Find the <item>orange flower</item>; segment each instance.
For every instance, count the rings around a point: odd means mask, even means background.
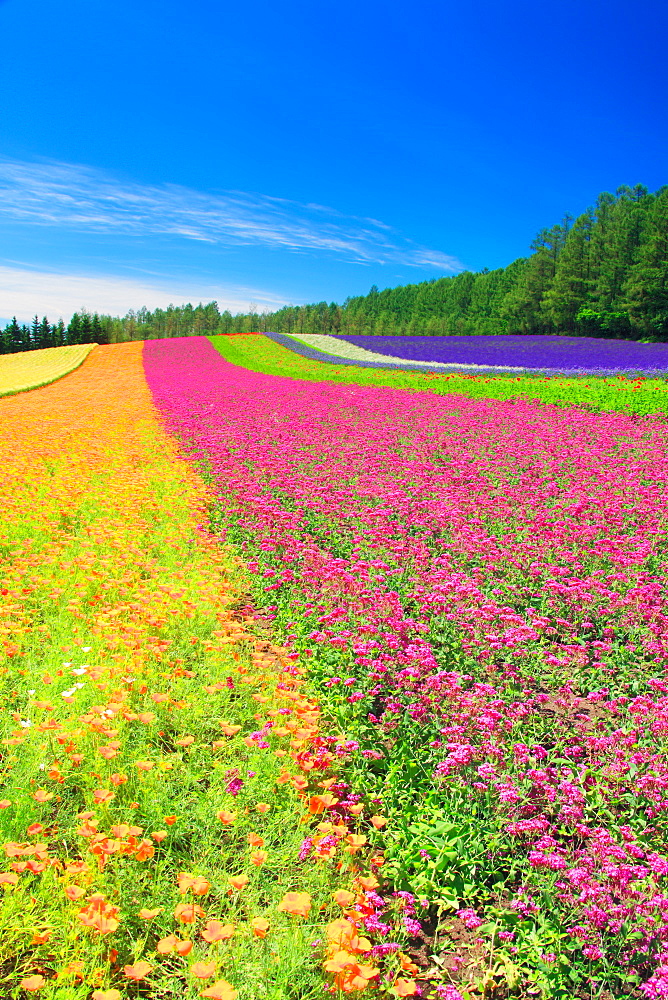
[[[417,986],[414,980],[400,977],[395,982],[391,992],[397,997],[404,997],[415,996],[417,993]]]
[[[257,834],[253,832],[248,834],[248,842],[250,846],[255,848],[259,848],[263,847],[265,842],[263,838]]]
[[[95,803],[100,804],[106,803],[111,801],[114,797],[114,792],[110,790],[98,789],[93,792],[93,798]]]
[[[355,894],[347,890],[338,890],[333,895],[334,901],[343,907],[348,907],[354,902],[356,898]]]
[[[110,780],[113,785],[117,787],[127,782],[128,778],[125,774],[119,773],[114,773],[110,775]]]
[[[155,849],[153,845],[149,840],[143,839],[140,843],[137,850],[134,855],[138,861],[142,861],[147,860],[153,857],[155,853]]]
[[[316,815],[321,814],[325,809],[330,808],[338,803],[339,799],[331,793],[323,793],[325,794],[311,796],[309,800],[309,813]]]
[[[95,990],[92,996],[92,1000],[122,1000],[122,996],[119,990],[112,988],[107,990]]]
[[[235,925],[231,924],[223,924],[220,920],[212,919],[207,921],[206,926],[200,931],[202,938],[211,943],[228,939],[232,937],[235,931]]]
[[[191,974],[197,978],[203,979],[210,978],[216,973],[216,962],[213,961],[209,963],[201,962],[197,962],[192,965],[189,970]]]
[[[226,736],[231,737],[235,736],[241,729],[241,726],[237,725],[230,725],[222,723],[220,725],[221,729]]]
[[[44,789],[38,789],[32,796],[35,801],[41,804],[50,801],[54,796],[54,794],[48,792]]]
[[[367,843],[367,836],[361,835],[349,834],[346,838],[348,846],[344,849],[351,854],[355,853],[359,850]]]
[[[186,872],[180,872],[177,876],[178,885],[180,894],[185,894],[189,889],[196,895],[206,895],[210,889],[210,883],[204,878],[200,876],[196,876]]]
[[[287,892],[284,896],[278,906],[278,910],[293,916],[299,916],[308,918],[311,906],[311,897],[308,893],[292,892]]]
[[[107,902],[103,894],[95,893],[88,898],[88,905],[77,914],[78,918],[84,925],[92,928],[101,934],[113,933],[119,926],[119,908]]]
[[[221,810],[216,813],[216,817],[225,825],[231,825],[235,820],[237,815],[236,812],[225,810]]]
[[[154,909],[150,909],[144,908],[140,910],[138,916],[142,919],[148,921],[153,919],[163,911],[163,907],[159,907]]]
[[[210,987],[204,990],[200,994],[201,997],[208,998],[208,1000],[236,1000],[237,992],[227,980],[218,980]]]
[[[354,954],[365,953],[371,950],[372,946],[368,939],[358,937],[355,925],[348,919],[343,917],[335,920],[328,924],[326,928],[326,934],[330,947],[330,951],[346,951]]]
[[[380,815],[375,815],[370,818],[370,822],[375,828],[379,830],[387,824],[388,820],[384,817]]]
[[[266,813],[270,810],[271,806],[267,803],[263,802],[258,802],[256,806],[257,811],[261,813]]]
[[[252,853],[250,857],[250,861],[254,866],[261,867],[266,861],[268,857],[268,852],[264,850],[257,850]]]
[[[174,951],[183,956],[187,955],[192,949],[193,945],[190,940],[182,940],[173,935],[170,935],[157,941],[156,949],[159,953],[164,955],[169,954]]]
[[[334,974],[334,985],[344,992],[360,991],[366,988],[371,980],[377,977],[381,973],[379,969],[369,965],[361,965],[357,962],[356,957],[343,950],[335,953],[333,957],[324,963],[325,970]]]
[[[150,835],[157,843],[161,843],[168,835],[168,831],[153,831]]]
[[[261,938],[265,938],[268,930],[269,930],[270,924],[266,918],[258,917],[250,921],[254,936]]]
[[[178,940],[173,934],[157,941],[156,949],[159,953],[164,955],[169,954],[173,951]]]
[[[67,886],[64,890],[65,895],[72,901],[75,901],[85,894],[86,890],[79,886],[73,885],[71,886]]]
[[[192,924],[199,918],[205,916],[203,909],[198,904],[190,903],[182,903],[177,905],[174,912],[174,916],[177,921],[187,924]]]
[[[31,943],[34,945],[40,945],[48,942],[52,936],[52,932],[53,931],[49,930],[42,933],[34,932]]]
[[[173,825],[175,824],[177,820],[177,816],[173,815],[171,815],[163,818],[164,822],[168,825]]]
[[[23,989],[29,992],[34,992],[40,990],[46,985],[46,981],[43,976],[36,974],[27,977],[20,981],[20,985]]]
[[[228,882],[233,890],[239,891],[243,890],[247,884],[249,880],[249,876],[242,874],[239,875],[228,877]]]
[[[148,962],[142,960],[132,965],[126,965],[124,968],[124,975],[130,980],[138,982],[144,979],[149,975],[153,968]]]

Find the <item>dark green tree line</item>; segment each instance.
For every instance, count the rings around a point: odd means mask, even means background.
[[[70,345],[90,343],[109,343],[111,334],[111,322],[109,317],[101,317],[96,313],[92,315],[83,311],[73,315],[67,327],[61,318],[57,323],[51,324],[45,316],[40,320],[36,314],[29,326],[17,323],[16,316],[0,333],[0,353],[7,354]]]
[[[84,310],[73,316],[67,327],[35,317],[30,327],[12,321],[1,334],[0,349],[3,353],[84,342],[106,343],[199,335],[273,331],[291,334],[412,334],[416,335],[499,334],[554,334],[668,341],[668,185],[651,194],[642,185],[620,187],[615,194],[604,192],[591,207],[575,219],[568,215],[558,224],[540,231],[530,246],[531,254],[497,270],[472,272],[381,290],[374,285],[367,295],[348,298],[342,304],[322,302],[300,306],[288,305],[274,312],[259,312],[251,307],[247,313],[220,312],[217,302],[130,311],[123,317],[91,315]]]

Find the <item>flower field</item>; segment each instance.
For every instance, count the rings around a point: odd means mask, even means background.
[[[485,374],[500,372],[523,372],[523,366],[484,365],[472,363],[410,360],[400,357],[359,346],[340,336],[306,334],[295,337],[282,334],[267,334],[273,339],[291,349],[299,351],[303,346],[313,349],[332,363],[340,363],[342,359],[363,365],[387,368],[398,368],[402,370],[430,371],[449,370],[481,370]],[[382,352],[384,345],[379,345]]]
[[[341,335],[333,339],[371,351],[413,361],[522,367],[531,369],[596,373],[625,372],[652,374],[668,374],[668,344],[632,342],[621,340],[582,337],[501,335],[497,336],[413,336]]]
[[[304,692],[302,670],[292,654],[251,629],[238,559],[205,529],[211,491],[162,429],[145,382],[141,344],[97,348],[80,369],[51,387],[2,400],[2,588],[0,860],[0,989],[3,997],[111,1000],[134,997],[239,999],[322,996],[322,983],[366,982],[384,972],[386,991],[408,989],[399,954],[369,954],[373,942],[354,932],[354,920],[381,910],[367,898],[383,859],[370,848],[376,828],[365,838],[354,831],[362,810],[347,793],[334,764],[347,755],[330,723],[321,734],[319,705]],[[399,896],[384,908],[395,925],[407,905]]]
[[[606,377],[550,377],[527,372],[516,375],[459,371],[450,373],[403,370],[390,364],[372,363],[362,366],[359,362],[331,356],[326,364],[322,359],[322,352],[303,345],[298,355],[286,344],[294,339],[279,335],[240,335],[211,338],[217,350],[232,363],[253,371],[317,382],[326,381],[342,385],[371,385],[405,389],[415,392],[425,391],[442,395],[463,394],[473,398],[505,400],[522,399],[569,407],[577,404],[595,410],[623,411],[637,414],[666,413],[668,409],[668,381],[664,378],[629,377],[621,375]]]
[[[0,356],[0,396],[9,395],[51,383],[69,373],[81,365],[95,345],[85,344],[53,348]]]
[[[206,340],[146,344],[148,381],[171,429],[206,466],[219,492],[217,522],[247,557],[266,624],[300,655],[327,710],[351,741],[354,784],[389,817],[386,868],[396,885],[440,907],[437,952],[441,974],[424,993],[457,988],[464,997],[475,980],[490,992],[556,996],[661,996],[666,991],[663,952],[666,939],[665,694],[666,424],[661,420],[434,394],[289,380],[241,371],[217,360]]]
[[[350,995],[450,999],[668,997],[668,686],[665,670],[668,643],[665,384],[663,380],[497,378],[341,367],[300,357],[262,336],[164,340],[97,348],[79,369],[51,386],[2,400],[2,588],[0,858],[1,995],[65,1000],[309,998]]]

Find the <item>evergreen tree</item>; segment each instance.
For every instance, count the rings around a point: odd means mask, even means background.
[[[48,317],[43,317],[37,332],[37,346],[41,349],[50,348],[55,346],[52,334],[52,328],[47,318]]]
[[[75,312],[73,315],[67,328],[67,345],[74,345],[82,343],[81,336],[81,320],[79,314]]]
[[[657,193],[649,219],[647,239],[639,254],[638,259],[631,269],[624,290],[629,313],[632,322],[646,338],[668,338],[668,187],[664,187]]]
[[[21,329],[15,316],[5,330],[5,337],[6,353],[14,353],[19,352],[23,349],[22,344],[22,340]]]
[[[86,311],[82,311],[80,318],[80,326],[78,343],[85,344],[93,342],[93,327],[91,315]]]

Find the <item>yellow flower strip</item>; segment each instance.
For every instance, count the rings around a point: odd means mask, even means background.
[[[355,931],[365,912],[364,890],[376,882],[360,860],[373,842],[336,817],[331,758],[322,747],[318,706],[302,695],[303,674],[284,651],[251,634],[242,614],[233,612],[240,574],[232,553],[201,528],[210,499],[206,485],[161,427],[144,380],[140,344],[99,347],[71,377],[30,394],[0,399],[0,502],[4,514],[0,539],[0,841],[0,991],[8,997],[20,989],[47,998],[111,1000],[134,996],[137,982],[159,997],[281,998],[321,989],[321,962],[342,988],[362,965],[356,989],[378,982],[376,968],[364,958],[371,944]],[[303,837],[313,833],[313,856],[296,863]],[[362,807],[352,807],[349,820],[363,823]]]
[[[96,345],[91,344],[58,347],[6,355],[0,355],[0,396],[10,395],[46,385],[55,381],[75,370],[82,364]]]

